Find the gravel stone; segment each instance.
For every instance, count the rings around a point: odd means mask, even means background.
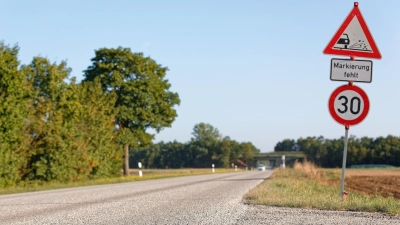
[[[317,225],[315,224],[331,225],[342,224],[361,225],[400,225],[400,217],[388,216],[378,213],[353,212],[347,211],[329,211],[325,210],[303,209],[296,208],[276,207],[253,205],[248,205],[246,215],[239,219],[236,224],[272,224],[276,225],[285,224],[302,224],[306,225],[310,224]]]

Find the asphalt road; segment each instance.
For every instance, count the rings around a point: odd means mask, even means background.
[[[270,175],[271,171],[265,171],[241,172],[173,178],[117,184],[65,189],[0,196],[0,224],[393,224],[400,222],[398,218],[370,214],[293,209],[246,205],[242,203],[242,196]]]

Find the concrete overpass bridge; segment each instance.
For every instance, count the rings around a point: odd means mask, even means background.
[[[285,158],[285,165],[289,165],[293,164],[296,159],[300,159],[304,158],[305,154],[302,152],[289,151],[291,152],[277,152],[261,153],[255,154],[253,159],[252,166],[253,168],[257,168],[258,164],[263,164],[267,167],[275,168],[276,167],[280,167],[282,164],[282,157],[284,154]]]

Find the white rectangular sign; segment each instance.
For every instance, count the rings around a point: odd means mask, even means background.
[[[334,81],[347,81],[362,82],[371,83],[372,79],[372,60],[358,60],[344,59],[332,58],[331,61],[330,79]]]

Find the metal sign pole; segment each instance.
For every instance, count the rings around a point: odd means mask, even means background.
[[[345,173],[346,165],[347,152],[348,138],[348,133],[349,127],[347,124],[345,127],[345,135],[344,146],[343,159],[342,168],[341,183],[340,192],[340,196],[343,200],[344,186]]]
[[[345,125],[345,131],[344,148],[343,154],[342,171],[341,179],[340,194],[340,198],[343,199],[344,197],[344,186],[345,174],[346,166],[347,154],[348,136],[348,131],[350,126],[349,125]],[[350,80],[348,84],[350,86],[354,85],[353,84],[353,81]],[[355,60],[355,56],[353,55],[351,55],[350,58],[351,60]]]

